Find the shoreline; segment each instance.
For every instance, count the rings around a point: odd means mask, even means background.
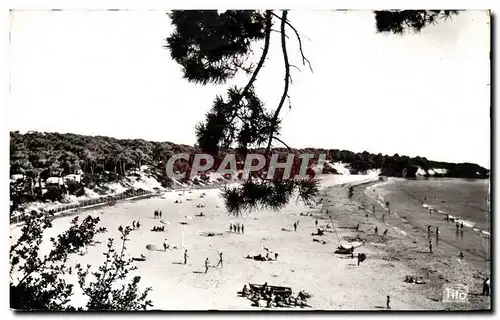
[[[372,215],[366,202],[371,200],[364,193],[366,188],[382,181],[372,179],[332,185],[322,185],[318,198],[324,198],[322,205],[310,206],[291,204],[279,212],[265,210],[238,217],[228,216],[216,192],[208,192],[206,197],[198,197],[203,192],[193,190],[191,195],[168,192],[165,198],[154,198],[131,204],[120,202],[106,210],[101,222],[110,231],[105,235],[99,236],[100,244],[90,248],[85,258],[98,266],[105,246],[105,238],[119,236],[115,227],[126,221],[140,219],[144,232],[132,232],[127,254],[131,257],[146,254],[149,262],[136,264],[139,269],[132,274],[142,275],[141,287],[153,286],[151,297],[154,310],[259,310],[251,305],[248,300],[236,296],[235,292],[245,283],[265,283],[290,287],[293,291],[304,290],[312,294],[308,302],[314,310],[385,310],[386,296],[391,296],[391,310],[482,310],[490,308],[481,296],[473,296],[474,303],[463,305],[447,305],[441,302],[442,285],[447,278],[454,283],[457,272],[451,274],[439,263],[452,261],[436,249],[436,254],[432,256],[425,252],[425,239],[406,227],[404,236],[391,221],[380,221],[381,207]],[[180,252],[148,252],[144,249],[147,244],[161,244],[166,234],[172,243],[177,243],[192,252],[187,266],[179,265]],[[366,241],[355,248],[355,254],[366,253],[367,259],[359,265],[349,255],[334,254],[338,243],[353,243],[357,235]],[[166,213],[165,217],[171,224],[165,234],[148,231],[159,222],[151,216],[152,210],[160,209]],[[281,254],[278,261],[258,262],[243,258],[263,251],[263,246]],[[215,268],[206,275],[199,272],[205,258],[216,261],[218,252],[224,252],[224,268]],[[205,217],[189,220],[189,226],[179,228],[177,223],[199,212],[197,204],[206,204]],[[406,275],[423,276],[427,284],[419,285],[402,282]],[[315,236],[310,233],[316,231],[315,218],[320,228],[333,221],[336,231],[326,228],[324,236]],[[245,224],[245,234],[227,232],[227,226],[236,222]],[[56,234],[69,222],[61,219],[50,232]],[[202,236],[200,232],[214,232],[222,235],[207,238]],[[470,278],[464,278],[462,282],[471,283],[471,292],[478,292]],[[68,263],[81,263],[82,256],[73,256]],[[300,220],[300,225],[296,232],[291,227],[293,223]],[[192,199],[177,205],[174,200],[188,198]],[[352,198],[347,197],[350,185],[354,190]],[[372,234],[375,226],[379,227],[379,235]],[[387,228],[387,239],[379,236]],[[469,268],[467,259],[459,267]],[[20,230],[11,230],[11,235],[19,235]],[[361,225],[359,231],[354,230],[357,223]],[[331,211],[327,216],[323,212],[326,208]],[[74,303],[82,303],[76,296]]]
[[[484,259],[476,258],[470,254],[462,261],[457,258],[458,253],[445,241],[441,240],[434,250],[434,254],[429,254],[426,231],[420,229],[411,219],[407,220],[397,214],[387,215],[385,219],[381,217],[385,207],[378,197],[373,197],[366,192],[372,189],[393,182],[389,181],[375,181],[354,186],[353,198],[346,201],[356,208],[347,214],[334,214],[335,210],[329,215],[335,215],[333,220],[338,225],[353,225],[360,224],[360,233],[353,230],[344,235],[344,238],[353,238],[360,235],[365,241],[366,249],[375,249],[383,251],[383,256],[389,260],[394,259],[414,271],[413,276],[422,276],[428,284],[422,285],[407,284],[403,282],[404,278],[398,280],[402,287],[413,286],[406,288],[423,295],[429,300],[426,308],[434,310],[485,310],[491,308],[490,299],[477,294],[481,287],[482,280],[485,276],[489,276],[489,271]],[[442,286],[446,283],[461,283],[470,285],[470,302],[466,304],[442,304]],[[347,188],[337,188],[333,187],[327,190],[330,200],[337,201],[339,191],[347,195]],[[384,229],[388,229],[388,236],[385,242],[378,236],[373,235],[373,231],[376,226],[381,234]],[[331,205],[323,205],[321,212],[326,210]],[[376,206],[375,215],[371,211],[372,205]],[[371,258],[369,254],[365,263],[370,263]],[[391,207],[397,203],[391,202]],[[344,208],[349,204],[343,204]],[[323,219],[327,219],[323,213]]]

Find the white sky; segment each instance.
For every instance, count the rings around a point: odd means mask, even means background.
[[[285,108],[281,138],[293,147],[313,147],[332,148],[426,157],[433,160],[474,162],[490,168],[490,103],[489,18],[486,12],[469,11],[425,30],[419,35],[392,36],[376,34],[374,14],[368,11],[292,11],[288,17],[303,35],[304,52],[313,65],[314,74],[304,67],[302,73],[292,69],[293,83],[289,91],[292,101],[292,109]],[[195,143],[194,126],[210,108],[216,93],[225,93],[226,85],[216,87],[191,84],[183,79],[178,65],[171,60],[168,50],[162,47],[172,29],[168,17],[162,11],[61,11],[16,11],[11,18],[10,72],[11,92],[8,114],[10,130],[54,131],[152,140],[191,144]],[[269,58],[257,82],[257,91],[268,107],[275,108],[282,93],[284,73],[279,41],[279,34],[275,33]],[[290,30],[290,57],[294,65],[301,65],[295,38]],[[246,77],[241,77],[236,81],[244,85]]]

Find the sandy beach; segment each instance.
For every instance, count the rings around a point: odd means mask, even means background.
[[[352,200],[347,197],[347,185],[342,186],[336,181],[322,181],[324,188],[320,193],[322,205],[313,207],[292,203],[279,212],[263,211],[248,213],[240,217],[228,216],[217,189],[167,192],[162,198],[152,198],[84,212],[79,215],[99,215],[108,232],[96,239],[102,243],[89,247],[86,256],[76,255],[70,258],[69,264],[90,263],[94,269],[103,261],[106,239],[110,237],[118,238],[117,227],[139,219],[142,225],[140,230],[133,231],[127,244],[127,255],[134,257],[144,254],[147,261],[137,263],[138,269],[133,273],[141,276],[141,287],[153,287],[150,297],[156,310],[258,310],[249,300],[236,294],[245,284],[252,283],[291,287],[294,292],[304,290],[313,296],[307,301],[311,307],[298,310],[380,310],[386,308],[386,295],[391,297],[391,310],[489,309],[489,298],[472,295],[468,304],[449,304],[441,302],[442,284],[461,282],[470,284],[472,294],[480,291],[483,276],[490,273],[480,268],[478,261],[467,256],[464,260],[457,259],[456,251],[449,251],[446,242],[437,246],[433,255],[428,253],[426,234],[408,224],[398,226],[400,218],[391,217],[381,221],[382,209],[374,197],[367,194],[374,183],[355,186]],[[333,254],[339,242],[346,244],[358,235],[366,242],[354,252],[367,254],[367,259],[358,266],[357,260],[345,255]],[[47,239],[65,229],[73,217],[62,217],[54,221],[54,227],[45,235]],[[279,254],[277,261],[258,261],[244,258],[248,255],[266,254],[264,247]],[[319,226],[334,223],[337,234],[331,228],[322,236],[313,236],[316,218]],[[165,238],[179,250],[146,251],[146,245],[151,244],[160,249]],[[427,283],[418,285],[403,282],[406,275],[423,277]],[[230,223],[245,224],[244,234],[229,232]],[[84,305],[85,299],[77,292],[71,302],[75,305]],[[153,210],[163,210],[163,223],[153,217]],[[224,267],[216,267],[219,252],[223,253]],[[188,250],[188,265],[181,264],[184,249]],[[11,234],[14,241],[19,235],[20,228],[12,228]],[[209,258],[211,268],[204,274],[204,259]],[[153,226],[165,226],[165,232],[151,232]],[[294,221],[300,221],[296,232],[292,230]],[[371,211],[372,202],[377,205],[375,215]],[[384,239],[380,234],[388,228],[388,236]],[[40,251],[49,250],[47,240]],[[373,235],[373,229],[377,226],[380,235]],[[360,223],[359,232],[353,228]],[[196,217],[201,212],[205,213],[203,217]],[[314,238],[324,242],[314,242]],[[365,204],[366,210],[359,207]]]

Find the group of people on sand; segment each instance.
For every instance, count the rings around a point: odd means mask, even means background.
[[[385,230],[382,235],[381,237],[384,238],[386,238],[388,233],[388,229],[385,229]],[[378,231],[379,231],[378,227],[376,226],[374,230],[374,235],[378,235]],[[358,224],[358,229],[359,227],[359,222]]]
[[[249,284],[249,287],[245,284],[242,289],[242,290],[238,292],[242,297],[246,297],[253,302],[252,305],[257,307],[262,306],[258,303],[265,300],[267,308],[276,307],[311,307],[306,303],[306,299],[310,298],[312,296],[304,291],[299,291],[296,297],[292,296],[291,290],[287,292],[283,290],[273,290],[271,285],[269,287],[266,281],[262,286],[258,286]]]
[[[404,282],[409,283],[422,284],[426,284],[426,283],[423,279],[423,277],[415,277],[406,275],[405,278]]]
[[[140,222],[138,221],[133,221],[132,226],[133,226],[133,230],[140,229]]]
[[[153,229],[152,227],[151,231],[156,232],[164,232],[165,230],[165,226],[153,226]]]
[[[252,259],[258,261],[277,261],[279,255],[276,251],[274,254],[274,259],[271,257],[270,252],[267,248],[265,248],[267,252],[266,252],[265,256],[259,253],[260,254],[252,256],[248,255],[245,257],[248,259]]]
[[[213,267],[218,267],[220,265],[221,268],[223,268],[223,253],[221,252],[219,252],[219,258],[218,263]],[[210,265],[209,259],[208,256],[205,260],[204,267],[205,265],[205,273],[209,273],[208,272]],[[187,253],[187,250],[186,251]]]
[[[154,213],[154,218],[157,219],[157,218],[161,219],[162,217],[162,211],[160,210],[155,210]]]
[[[229,227],[229,232],[239,233],[244,234],[244,224],[237,223],[233,224],[231,223]]]

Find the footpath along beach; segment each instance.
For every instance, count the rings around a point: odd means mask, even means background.
[[[381,222],[382,207],[377,203],[375,215],[370,210],[373,197],[366,195],[375,183],[355,186],[352,198],[348,198],[348,186],[324,184],[318,200],[322,199],[322,205],[309,207],[302,204],[292,203],[279,212],[261,211],[246,213],[239,217],[228,216],[217,189],[167,193],[163,197],[120,203],[115,206],[82,212],[77,216],[98,215],[101,219],[100,224],[108,229],[108,234],[97,236],[97,242],[83,255],[74,255],[69,259],[68,264],[91,263],[94,271],[102,262],[108,236],[118,238],[117,227],[140,220],[141,228],[132,232],[127,243],[127,257],[146,256],[146,261],[135,262],[138,268],[131,275],[141,275],[141,289],[150,285],[153,289],[149,296],[155,310],[257,310],[265,307],[253,307],[251,301],[236,294],[248,283],[289,287],[296,293],[302,290],[312,295],[306,302],[310,307],[295,310],[385,310],[388,294],[391,310],[436,310],[489,309],[489,298],[473,294],[481,291],[482,276],[490,274],[467,252],[464,259],[459,261],[457,249],[449,249],[445,243],[437,245],[432,256],[428,251],[426,234],[408,224],[399,226],[396,222],[402,219],[391,215]],[[442,302],[442,285],[447,280],[451,283],[462,282],[470,285],[471,293],[468,304],[450,304]],[[358,266],[356,258],[334,253],[340,243],[360,243],[359,237],[366,243],[355,249],[354,254],[364,253],[368,258]],[[65,230],[73,217],[54,219],[54,227],[47,232],[40,254],[45,254],[50,247],[49,238]],[[266,249],[279,254],[278,259],[271,261],[258,261],[244,258],[248,255],[266,254]],[[71,302],[75,305],[84,305],[85,297],[78,292],[76,278],[69,276],[68,281],[74,283],[76,291]],[[407,275],[423,277],[427,284],[412,284],[403,282]],[[236,223],[245,225],[244,233],[229,232],[229,226]],[[162,251],[162,245],[165,238],[180,249]],[[153,210],[163,210],[162,220],[153,218]],[[11,230],[12,242],[20,235],[18,227]],[[317,231],[316,219],[319,227],[326,231],[322,236],[310,235]],[[151,232],[154,226],[165,226],[165,232]],[[222,251],[224,262],[223,267],[216,265]],[[185,248],[189,256],[187,264],[182,263]],[[426,211],[421,207],[413,213],[408,206],[408,215]],[[204,261],[209,258],[209,270],[205,274]],[[381,237],[384,230],[388,229],[387,237]],[[298,221],[298,226],[295,232],[292,224]],[[372,234],[377,226],[379,235]],[[159,248],[148,251],[146,247]],[[398,206],[394,200],[390,206]],[[354,229],[359,222],[359,231]],[[280,311],[287,308],[272,308]]]

